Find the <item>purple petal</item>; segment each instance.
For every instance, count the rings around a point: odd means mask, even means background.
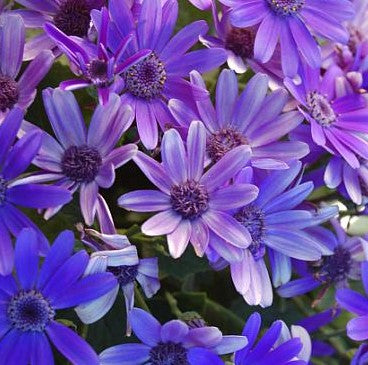
[[[167,238],[169,250],[171,256],[176,259],[182,255],[186,248],[188,244],[189,240],[191,236],[191,222],[186,219],[180,222],[178,226],[174,230],[174,231],[167,235]]]
[[[236,185],[231,185],[224,188],[218,190],[211,194],[209,203],[210,207],[216,210],[230,210],[234,209],[239,208],[248,204],[256,199],[258,195],[259,190],[255,185],[247,184],[238,184]]]
[[[184,344],[189,347],[213,347],[219,344],[222,338],[222,334],[220,330],[216,327],[205,326],[207,327],[195,328],[191,329],[186,337]]]
[[[231,22],[234,26],[238,27],[243,28],[249,27],[257,24],[261,22],[266,15],[267,15],[269,11],[265,2],[263,1],[257,1],[255,2],[247,3],[232,10],[230,16]]]
[[[140,48],[154,49],[158,38],[161,26],[162,18],[162,6],[160,0],[153,0],[149,1],[144,1],[141,8],[137,28],[137,36]]]
[[[158,141],[158,128],[156,119],[154,113],[153,102],[149,101],[143,101],[137,98],[136,105],[136,119],[138,131],[140,137],[143,144],[146,148],[150,150],[154,149],[157,145]]]
[[[0,271],[0,275],[4,275],[3,276],[11,274],[13,269],[14,259],[14,253],[12,244],[8,229],[6,227],[3,222],[1,218],[0,219]]]
[[[177,213],[170,209],[162,212],[155,215],[149,219],[142,225],[141,229],[143,233],[149,236],[154,236],[168,234],[172,233],[178,226],[182,219],[181,215],[177,214]]]
[[[290,282],[279,287],[277,291],[280,296],[287,298],[294,297],[299,295],[304,294],[315,289],[320,286],[320,282],[315,279],[311,276],[309,276],[304,278],[291,281]]]
[[[82,214],[87,225],[92,225],[93,223],[97,207],[98,186],[96,182],[92,182],[87,184],[82,184],[80,190],[80,206]]]
[[[209,233],[208,226],[204,223],[202,219],[197,219],[191,222],[191,228],[192,228],[191,232],[190,241],[194,249],[196,254],[201,257],[202,257],[207,249],[209,241]]]
[[[123,208],[129,210],[140,212],[150,212],[167,210],[171,208],[171,204],[169,196],[159,191],[153,190],[139,190],[125,194],[118,199],[118,205]]]
[[[204,161],[205,157],[206,145],[206,132],[202,122],[196,122],[192,122],[189,128],[187,140],[188,160],[188,178],[196,181],[200,180],[203,173]]]
[[[209,350],[201,347],[194,347],[189,350],[188,353],[187,357],[190,365],[223,365],[224,363],[218,356]]]
[[[149,353],[151,349],[150,347],[142,344],[131,343],[124,344],[111,347],[103,351],[100,355],[100,365],[109,365],[113,364],[126,365],[138,365],[146,363],[150,359]]]
[[[346,310],[354,313],[358,315],[364,315],[368,314],[368,299],[362,295],[350,289],[339,289],[336,294],[336,299],[340,306]]]
[[[347,333],[350,338],[357,341],[362,341],[367,339],[368,337],[368,315],[366,315],[361,317],[355,318],[349,321],[347,325]]]
[[[145,344],[151,346],[155,346],[161,339],[161,326],[159,322],[150,314],[141,309],[137,308],[133,308],[130,314],[130,319],[132,328],[135,335]]]
[[[178,343],[182,342],[184,337],[188,334],[189,330],[188,326],[183,322],[179,320],[171,320],[163,325],[161,328],[161,340],[164,342],[172,341],[170,342]]]

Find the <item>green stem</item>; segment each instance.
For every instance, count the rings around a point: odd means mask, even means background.
[[[135,302],[137,306],[143,309],[149,313],[150,313],[150,310],[146,303],[144,298],[140,291],[136,286],[134,290],[135,296]]]
[[[165,296],[167,300],[171,310],[174,315],[178,318],[180,318],[183,314],[180,309],[179,309],[177,300],[175,299],[173,295],[168,292],[165,292]]]

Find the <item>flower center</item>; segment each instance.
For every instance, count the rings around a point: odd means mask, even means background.
[[[205,212],[208,208],[208,204],[209,196],[205,186],[200,184],[194,180],[190,180],[186,182],[179,185],[174,185],[171,189],[170,193],[171,197],[171,203],[174,210],[182,215],[185,219],[193,219],[198,217]]]
[[[320,260],[314,263],[310,264],[316,278],[324,283],[335,283],[340,282],[346,280],[351,269],[352,261],[351,255],[349,251],[345,248],[339,246],[334,250],[334,254],[330,256],[325,256]]]
[[[239,146],[247,144],[247,140],[241,133],[237,131],[232,128],[224,128],[212,134],[212,135],[207,138],[207,151],[209,155],[213,162],[216,162],[222,158],[226,153]]]
[[[241,57],[244,59],[253,57],[254,45],[255,37],[256,33],[253,27],[245,28],[239,28],[233,27],[227,35],[225,42],[225,48],[232,51],[236,55]]]
[[[310,114],[312,118],[318,122],[322,127],[327,127],[334,123],[337,117],[336,113],[335,113],[329,100],[323,95],[316,91],[308,92],[307,99],[307,106]]]
[[[170,342],[160,342],[154,347],[150,350],[150,364],[155,365],[189,365],[189,362],[187,360],[187,350],[180,344],[175,343],[168,341]]]
[[[8,318],[13,327],[22,331],[43,331],[47,325],[55,316],[55,312],[48,301],[44,298],[42,294],[34,290],[29,291],[21,291],[12,297],[8,306],[7,311]]]
[[[265,254],[266,247],[264,242],[265,232],[265,219],[263,211],[257,207],[253,205],[248,205],[237,212],[233,217],[242,224],[249,232],[252,238],[252,242],[248,248],[252,254],[255,260],[261,259]]]
[[[7,182],[0,174],[0,206],[5,202],[7,187]]]
[[[124,77],[127,90],[132,94],[137,97],[145,99],[151,99],[159,96],[162,92],[166,79],[166,71],[163,63],[153,51],[150,55],[143,60],[132,66],[125,72]]]
[[[97,86],[103,87],[108,85],[110,80],[108,78],[108,65],[105,61],[97,59],[93,60],[92,60],[88,66],[88,76],[91,81]]]
[[[10,109],[17,103],[19,96],[19,91],[17,82],[15,81],[11,78],[7,76],[3,75],[0,74],[0,111],[4,112],[8,109]]]
[[[94,180],[97,175],[102,164],[102,159],[99,152],[95,148],[84,145],[82,146],[72,146],[67,149],[64,153],[61,164],[62,166],[62,172],[71,180],[77,182],[81,182],[88,183]]]
[[[67,35],[72,36],[84,37],[87,36],[90,25],[90,13],[91,9],[86,0],[62,0],[58,11],[54,17],[54,24],[63,32]]]
[[[120,265],[122,266],[112,267],[108,267],[108,271],[114,274],[114,275],[117,279],[119,284],[122,286],[124,286],[134,281],[138,273],[138,265],[130,265],[132,266],[124,265]]]
[[[305,3],[305,0],[267,0],[272,10],[278,14],[283,15],[292,15],[297,13],[301,10]]]

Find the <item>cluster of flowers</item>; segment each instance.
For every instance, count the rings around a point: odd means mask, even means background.
[[[178,0],[18,0],[14,3],[0,0],[0,363],[7,364],[54,364],[50,341],[72,364],[97,364],[208,365],[225,364],[220,355],[231,354],[235,365],[308,364],[312,355],[330,355],[334,350],[327,344],[311,340],[309,333],[333,320],[343,308],[358,315],[347,324],[347,336],[356,341],[368,340],[368,298],[347,288],[349,279],[361,280],[368,294],[368,238],[347,235],[339,220],[339,207],[330,201],[306,200],[315,189],[326,188],[353,210],[353,215],[365,215],[368,202],[368,6],[367,0],[189,0],[194,6],[213,14],[212,34],[206,21],[195,21],[174,33],[179,11]],[[241,336],[226,336],[199,317],[187,315],[161,325],[150,313],[134,307],[136,281],[149,299],[160,290],[158,259],[154,257],[139,258],[137,249],[115,226],[110,209],[99,190],[111,188],[115,181],[115,170],[132,160],[156,189],[127,192],[116,203],[126,211],[153,213],[140,228],[146,236],[166,236],[169,255],[178,260],[191,244],[196,254],[218,271],[228,267],[234,287],[249,305],[272,306],[274,290],[286,299],[320,288],[317,302],[332,285],[338,290],[330,309],[306,319],[289,329],[283,321],[275,321],[258,341],[262,318],[256,312],[248,318]],[[142,343],[126,343],[108,348],[97,355],[89,344],[57,319],[57,311],[71,307],[86,325],[101,319],[112,307],[121,288],[125,299],[128,336],[132,331]],[[50,247],[46,236],[19,207],[35,209],[48,221],[78,194],[83,224],[77,225],[86,250],[75,250],[73,232],[62,231]],[[44,88],[41,93],[53,136],[40,128],[35,121],[27,120],[27,110],[33,103],[39,83],[63,54],[76,78],[62,81],[56,89]],[[72,91],[84,88],[95,94],[96,106],[88,124]],[[202,74],[219,68],[214,104]],[[362,344],[351,363],[368,364],[368,344]],[[238,73],[252,76],[239,93]],[[26,29],[38,30],[26,37]],[[30,61],[24,69],[22,61]]]

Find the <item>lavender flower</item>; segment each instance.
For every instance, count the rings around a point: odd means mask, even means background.
[[[100,24],[95,24],[98,34],[97,46],[91,43],[86,48],[82,39],[68,36],[51,23],[46,23],[45,30],[47,33],[67,56],[71,62],[72,70],[78,75],[82,75],[83,79],[74,79],[61,82],[60,87],[65,90],[73,90],[94,85],[97,89],[101,105],[108,102],[110,92],[117,91],[122,81],[119,75],[126,71],[130,67],[150,54],[150,50],[142,50],[131,56],[126,56],[126,50],[130,43],[135,41],[133,35],[129,35],[122,40],[116,52],[113,55],[108,49],[107,41],[109,18],[109,14],[107,9],[103,8],[101,12],[101,19]]]
[[[308,233],[324,241],[325,245],[328,246],[333,253],[332,255],[322,257],[319,261],[309,263],[301,262],[296,262],[295,264],[297,271],[302,277],[281,286],[278,290],[279,295],[287,298],[303,294],[322,286],[324,287],[317,297],[317,301],[321,299],[329,287],[334,285],[337,289],[348,285],[348,278],[356,280],[361,279],[360,270],[360,264],[364,257],[364,250],[368,243],[361,237],[349,237],[336,219],[331,221],[337,236],[330,231],[321,227],[316,227],[308,229]]]
[[[186,53],[197,41],[199,36],[205,34],[208,28],[204,21],[197,21],[183,28],[170,40],[176,22],[178,11],[178,5],[176,0],[168,0],[162,7],[161,0],[144,0],[137,21],[135,22],[129,7],[119,0],[113,0],[108,3],[112,19],[110,37],[110,45],[112,49],[116,50],[122,39],[133,31],[137,33],[137,44],[132,44],[127,51],[133,54],[143,49],[151,49],[152,53],[144,60],[133,66],[124,74],[124,82],[122,102],[130,104],[133,108],[141,141],[148,150],[156,147],[158,142],[158,122],[164,130],[165,126],[174,124],[167,107],[167,100],[174,98],[186,101],[192,93],[197,101],[207,96],[207,92],[201,88],[188,82],[184,79],[194,69],[202,73],[211,70],[226,61],[226,52],[221,49],[203,49]]]
[[[286,80],[285,84],[296,99],[302,106],[301,110],[307,120],[310,124],[310,133],[314,142],[318,145],[323,147],[329,153],[342,156],[351,167],[355,169],[360,167],[359,158],[368,159],[368,142],[360,135],[367,133],[368,129],[365,120],[368,115],[367,96],[354,93],[346,95],[345,91],[340,92],[338,87],[339,81],[344,81],[343,72],[337,67],[330,67],[321,79],[318,69],[312,69],[308,67],[304,67],[301,77],[301,83],[297,85],[290,79]]]
[[[156,364],[221,365],[223,362],[218,355],[231,353],[244,347],[247,343],[247,338],[243,336],[223,336],[221,332],[218,328],[205,326],[192,328],[185,323],[179,320],[172,320],[162,325],[151,315],[141,309],[135,308],[131,311],[130,318],[134,334],[144,343],[140,344],[133,343],[118,345],[104,350],[100,355],[100,365],[121,364],[142,365],[147,363]]]
[[[347,332],[348,336],[354,340],[359,341],[368,340],[368,328],[367,324],[368,318],[368,301],[367,297],[359,293],[347,288],[343,288],[338,290],[336,294],[336,299],[339,305],[343,308],[353,313],[358,315],[358,317],[352,319],[348,322],[347,327]],[[363,285],[366,295],[368,292],[368,262],[364,261],[361,265],[362,277]]]
[[[296,141],[279,141],[286,135],[295,128],[303,121],[303,117],[296,111],[281,113],[288,100],[287,91],[280,89],[267,96],[269,78],[263,74],[257,74],[250,80],[242,93],[238,97],[238,85],[235,73],[228,70],[222,70],[216,88],[216,107],[213,107],[209,96],[205,99],[196,102],[195,110],[190,109],[187,103],[173,99],[169,101],[169,107],[174,117],[182,127],[187,128],[193,120],[202,120],[207,130],[207,139],[206,144],[208,157],[214,162],[218,161],[224,154],[241,145],[251,146],[251,166],[263,169],[287,169],[290,163],[307,155],[309,151],[308,144]],[[205,83],[198,72],[192,71],[191,76],[192,83],[199,87],[205,88]]]
[[[16,2],[27,8],[14,11],[22,17],[27,28],[34,28],[42,30],[44,26],[47,22],[51,22],[64,33],[69,36],[87,37],[90,31],[91,21],[90,13],[92,9],[99,9],[105,4],[106,0],[46,0],[42,1],[38,0],[16,0]],[[56,47],[55,42],[45,33],[43,32],[35,36],[28,41],[25,47],[24,60],[30,60],[36,57],[42,51],[46,49],[51,50]]]
[[[24,24],[20,16],[9,14],[0,18],[0,122],[3,120],[9,110],[16,106],[22,109],[26,109],[34,100],[36,93],[36,88],[38,84],[48,72],[53,63],[54,59],[52,52],[50,51],[39,52],[37,56],[28,66],[19,78],[20,68],[21,70],[24,47],[25,35]]]
[[[219,256],[230,262],[231,276],[236,289],[250,305],[270,306],[273,300],[272,287],[267,268],[264,259],[268,252],[270,261],[274,285],[278,286],[289,281],[291,277],[291,258],[297,258],[301,260],[312,261],[320,259],[322,254],[332,254],[321,237],[311,236],[304,228],[315,226],[337,214],[337,207],[329,207],[316,212],[310,211],[300,206],[313,190],[313,184],[309,182],[300,184],[297,179],[301,169],[301,163],[294,163],[286,170],[272,172],[259,181],[253,179],[251,171],[245,169],[237,176],[236,184],[242,184],[251,182],[256,183],[259,188],[258,197],[253,202],[232,211],[233,216],[251,235],[252,241],[248,248],[241,248],[239,244],[235,247],[231,246],[223,239],[215,235],[211,234],[209,247]],[[212,261],[215,256],[212,251]]]
[[[9,113],[0,127],[0,275],[6,275],[10,274],[13,267],[14,255],[11,239],[11,235],[18,236],[20,232],[23,228],[30,227],[36,231],[38,237],[39,251],[44,255],[48,249],[48,243],[44,235],[26,215],[15,206],[20,206],[30,208],[45,208],[54,207],[69,202],[71,199],[70,193],[65,188],[35,184],[32,178],[26,177],[23,178],[19,177],[29,166],[31,162],[35,157],[41,145],[43,136],[41,132],[31,132],[22,137],[17,143],[13,144],[23,119],[23,113],[19,108],[15,107]]]
[[[34,180],[51,181],[57,180],[56,185],[67,188],[73,193],[80,189],[80,206],[86,225],[92,225],[95,215],[99,187],[108,188],[113,185],[115,178],[115,170],[126,163],[136,154],[137,148],[133,143],[113,149],[123,133],[127,130],[132,122],[132,112],[129,106],[122,106],[119,98],[116,94],[112,94],[109,101],[106,105],[97,107],[93,115],[87,133],[85,124],[82,118],[82,114],[75,98],[71,92],[58,89],[54,90],[49,88],[43,91],[45,108],[58,141],[49,135],[45,133],[40,151],[33,163],[45,171],[33,177]],[[49,218],[61,209],[62,205],[56,208],[47,210],[44,218]],[[38,128],[29,124],[24,124],[24,130],[33,130]]]
[[[99,364],[97,355],[89,345],[72,330],[58,322],[55,318],[58,310],[72,307],[99,297],[109,291],[115,284],[115,278],[109,273],[94,274],[84,278],[81,277],[88,263],[89,257],[85,251],[80,251],[72,256],[74,237],[70,231],[64,231],[58,236],[47,255],[40,270],[38,269],[39,259],[37,255],[37,249],[38,245],[36,232],[31,229],[24,229],[17,239],[15,251],[15,261],[16,277],[10,276],[0,276],[2,304],[0,310],[1,317],[0,334],[0,351],[2,362],[8,364],[54,364],[50,341],[70,361],[75,364]]]
[[[175,258],[180,257],[190,241],[198,255],[202,256],[206,250],[209,242],[209,232],[214,232],[232,245],[243,248],[249,245],[251,238],[247,230],[225,211],[231,209],[238,208],[252,201],[256,198],[258,191],[256,186],[249,184],[224,185],[239,172],[249,159],[250,149],[246,146],[238,146],[229,152],[204,174],[204,164],[206,140],[206,133],[202,122],[192,122],[189,129],[186,149],[178,131],[171,129],[165,133],[161,145],[162,165],[139,151],[133,159],[145,174],[161,191],[151,190],[140,190],[127,193],[119,198],[118,205],[126,209],[141,212],[159,212],[144,223],[141,228],[143,233],[151,236],[166,235],[171,256]]]
[[[235,365],[268,365],[272,363],[279,365],[291,364],[308,365],[311,353],[311,341],[307,331],[302,326],[292,326],[290,331],[287,327],[284,322],[279,320],[274,322],[259,341],[255,345],[261,326],[261,317],[256,311],[248,318],[242,334],[247,337],[249,342],[245,348],[235,353]]]
[[[279,41],[280,43],[282,68],[285,75],[291,77],[297,74],[300,56],[314,68],[318,68],[321,63],[320,52],[318,46],[309,29],[315,34],[343,43],[348,42],[348,34],[345,28],[341,25],[342,21],[350,19],[355,13],[349,0],[342,0],[338,2],[331,0],[326,0],[322,2],[313,0],[257,0],[250,2],[246,0],[220,0],[220,2],[232,8],[230,19],[233,26],[242,28],[259,25],[255,39],[254,52],[255,58],[264,64],[270,60]]]

